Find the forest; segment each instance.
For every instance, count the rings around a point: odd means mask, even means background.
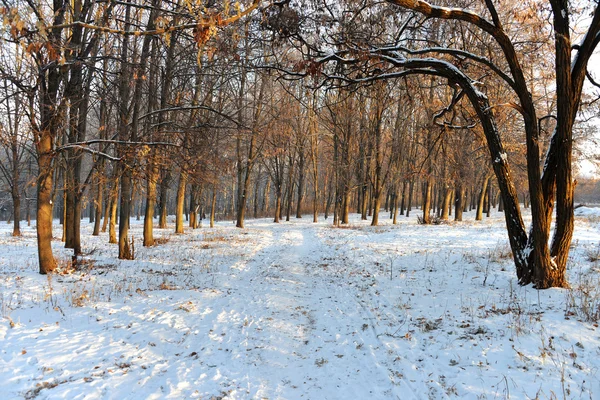
[[[556,293],[569,293],[564,318],[579,316],[581,324],[564,337],[597,327],[600,301],[579,283],[597,281],[586,274],[597,270],[598,216],[594,208],[576,208],[576,203],[599,204],[597,168],[588,179],[578,176],[580,162],[597,165],[600,82],[596,49],[600,38],[600,13],[598,0],[431,0],[284,0],[278,1],[248,0],[2,0],[0,63],[0,217],[12,224],[0,244],[14,260],[2,258],[2,316],[11,329],[19,325],[10,314],[29,301],[65,315],[54,286],[60,284],[69,307],[91,307],[88,302],[125,302],[128,296],[174,291],[179,302],[201,287],[230,295],[238,287],[233,282],[249,285],[256,279],[302,275],[332,309],[332,291],[311,274],[323,274],[324,280],[342,276],[357,287],[372,279],[382,289],[363,288],[355,296],[402,296],[396,279],[409,273],[403,257],[425,267],[414,275],[452,264],[462,265],[462,278],[443,267],[439,285],[464,285],[466,267],[485,276],[473,292],[484,298],[487,286],[495,286],[507,307],[480,305],[487,316],[523,315],[518,296],[544,296],[546,310],[525,312],[532,320],[563,306],[556,302]],[[380,333],[372,322],[383,317],[360,301],[368,317],[344,309],[349,321],[372,318],[361,326],[363,334],[372,328],[378,344],[391,352],[399,339],[409,341],[441,328],[442,321],[429,316],[414,323],[417,328]],[[393,380],[403,381],[417,399],[426,390],[431,398],[476,393],[436,378],[439,392],[426,385],[415,389],[401,372],[389,370]],[[201,384],[200,398],[261,398],[261,387],[219,389]],[[64,376],[29,389],[15,383],[13,395],[31,398],[76,379]],[[600,390],[598,378],[586,375],[576,390],[589,395]],[[285,297],[304,321],[299,325],[320,326],[323,322]],[[259,306],[247,287],[234,304]],[[419,279],[423,296],[433,293],[427,273]],[[458,322],[467,308],[462,301],[452,306]],[[317,370],[334,361],[323,356],[312,363]],[[194,397],[192,392],[163,391],[162,395]],[[561,398],[570,398],[562,364],[563,371]],[[541,334],[544,349],[551,353],[553,340]],[[383,389],[374,397],[387,399],[396,389]],[[24,304],[21,299],[24,280],[31,296]],[[252,327],[254,319],[246,319],[229,321]],[[279,393],[267,385],[265,399]],[[480,327],[468,337],[484,334],[489,329]],[[53,392],[55,397],[71,397],[70,392]],[[503,395],[510,398],[507,375]],[[307,390],[312,396],[322,397],[325,392]],[[462,320],[459,328],[478,327]],[[330,398],[348,398],[332,390]],[[11,336],[0,326],[0,339]],[[271,260],[285,256],[282,266]],[[298,397],[285,390],[282,398]],[[265,300],[267,309],[278,302]]]
[[[177,216],[175,232],[182,233],[184,211],[193,228],[205,214],[234,217],[241,228],[249,210],[254,217],[271,212],[275,221],[308,211],[333,215],[333,223],[347,223],[351,207],[377,225],[382,202],[396,215],[409,213],[414,203],[421,205],[423,224],[447,220],[454,205],[454,220],[461,221],[463,209],[477,207],[480,213],[498,201],[506,216],[507,229],[520,282],[542,288],[566,285],[564,274],[573,227],[573,133],[586,136],[586,125],[575,128],[579,108],[589,122],[595,100],[583,97],[584,80],[597,84],[587,67],[599,39],[600,20],[595,3],[570,5],[567,1],[531,2],[521,5],[482,3],[477,11],[429,5],[425,2],[395,1],[390,4],[344,3],[205,4],[201,2],[55,2],[51,5],[27,1],[5,4],[1,71],[3,79],[3,178],[11,193],[14,235],[18,237],[23,196],[28,220],[35,200],[40,274],[57,268],[50,244],[54,217],[60,216],[65,244],[77,257],[81,252],[80,221],[84,210],[95,223],[94,234],[109,230],[111,243],[118,242],[118,258],[132,259],[128,226],[131,213],[144,214],[144,246],[154,245],[153,227],[156,214],[163,229],[169,211]],[[519,201],[532,208],[532,228],[527,232],[519,208]],[[549,246],[550,227],[554,210],[557,224]]]

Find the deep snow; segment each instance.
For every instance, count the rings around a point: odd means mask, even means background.
[[[107,233],[92,238],[90,225],[83,223],[83,240],[86,264],[79,270],[46,277],[37,274],[34,227],[26,228],[22,238],[11,238],[11,225],[0,224],[0,398],[135,399],[148,398],[315,399],[574,398],[600,398],[600,333],[594,319],[600,312],[600,217],[597,210],[579,208],[569,274],[572,289],[537,290],[517,286],[501,213],[477,223],[471,213],[465,215],[466,222],[439,226],[419,226],[414,212],[411,218],[400,217],[400,224],[372,227],[355,216],[348,227],[335,228],[325,221],[313,225],[310,217],[274,225],[270,219],[248,220],[246,229],[236,229],[230,221],[176,235],[171,230],[155,230],[164,243],[150,248],[141,248],[141,222],[132,221],[136,247],[136,261],[118,261],[116,245],[109,245]],[[70,254],[57,239],[54,248],[65,266]]]

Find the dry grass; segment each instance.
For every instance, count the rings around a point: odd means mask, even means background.
[[[337,225],[332,225],[328,226],[332,229],[352,230],[362,230],[366,227],[363,226],[351,224],[339,224]]]
[[[215,233],[206,233],[204,236],[203,241],[206,242],[225,242],[229,241],[230,238],[228,238],[225,236],[221,234]]]
[[[580,274],[578,279],[568,290],[566,295],[565,318],[575,317],[583,321],[596,323],[600,321],[600,276],[592,270],[584,274]]]
[[[168,236],[163,236],[159,238],[155,239],[154,243],[156,244],[154,245],[163,245],[169,242],[171,238],[170,235]]]

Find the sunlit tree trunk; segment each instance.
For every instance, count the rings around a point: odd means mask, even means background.
[[[489,176],[485,176],[483,182],[481,190],[479,194],[478,199],[476,215],[476,220],[479,221],[483,219],[483,216],[484,202],[488,188],[488,186],[491,176],[487,175]]]
[[[185,196],[187,181],[188,174],[183,169],[180,173],[176,201],[176,220],[175,233],[180,234],[184,233],[184,222],[183,220]]]

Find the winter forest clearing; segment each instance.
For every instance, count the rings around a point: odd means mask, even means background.
[[[10,238],[7,224],[2,224],[0,274],[2,320],[0,324],[0,377],[3,398],[110,398],[347,399],[540,398],[594,399],[600,396],[600,331],[598,327],[600,296],[600,212],[581,208],[568,272],[572,288],[541,291],[517,285],[503,220],[498,212],[481,224],[470,221],[455,225],[421,226],[414,217],[401,219],[399,225],[370,226],[353,214],[349,225],[338,229],[325,222],[314,225],[307,217],[278,225],[263,219],[249,221],[245,230],[236,229],[231,221],[177,235],[170,230],[157,231],[165,244],[137,250],[136,261],[116,260],[105,235],[90,238],[91,224],[82,224],[90,249],[80,270],[44,276],[36,273],[34,231],[26,229],[22,238]],[[61,261],[71,257],[56,239],[52,244]],[[142,224],[131,225],[135,238],[142,234]]]
[[[599,398],[600,214],[591,204],[600,202],[600,84],[597,46],[600,42],[600,0],[441,0],[430,3],[422,0],[3,0],[0,9],[0,220],[0,320],[0,398],[169,398],[252,399],[561,398]]]

